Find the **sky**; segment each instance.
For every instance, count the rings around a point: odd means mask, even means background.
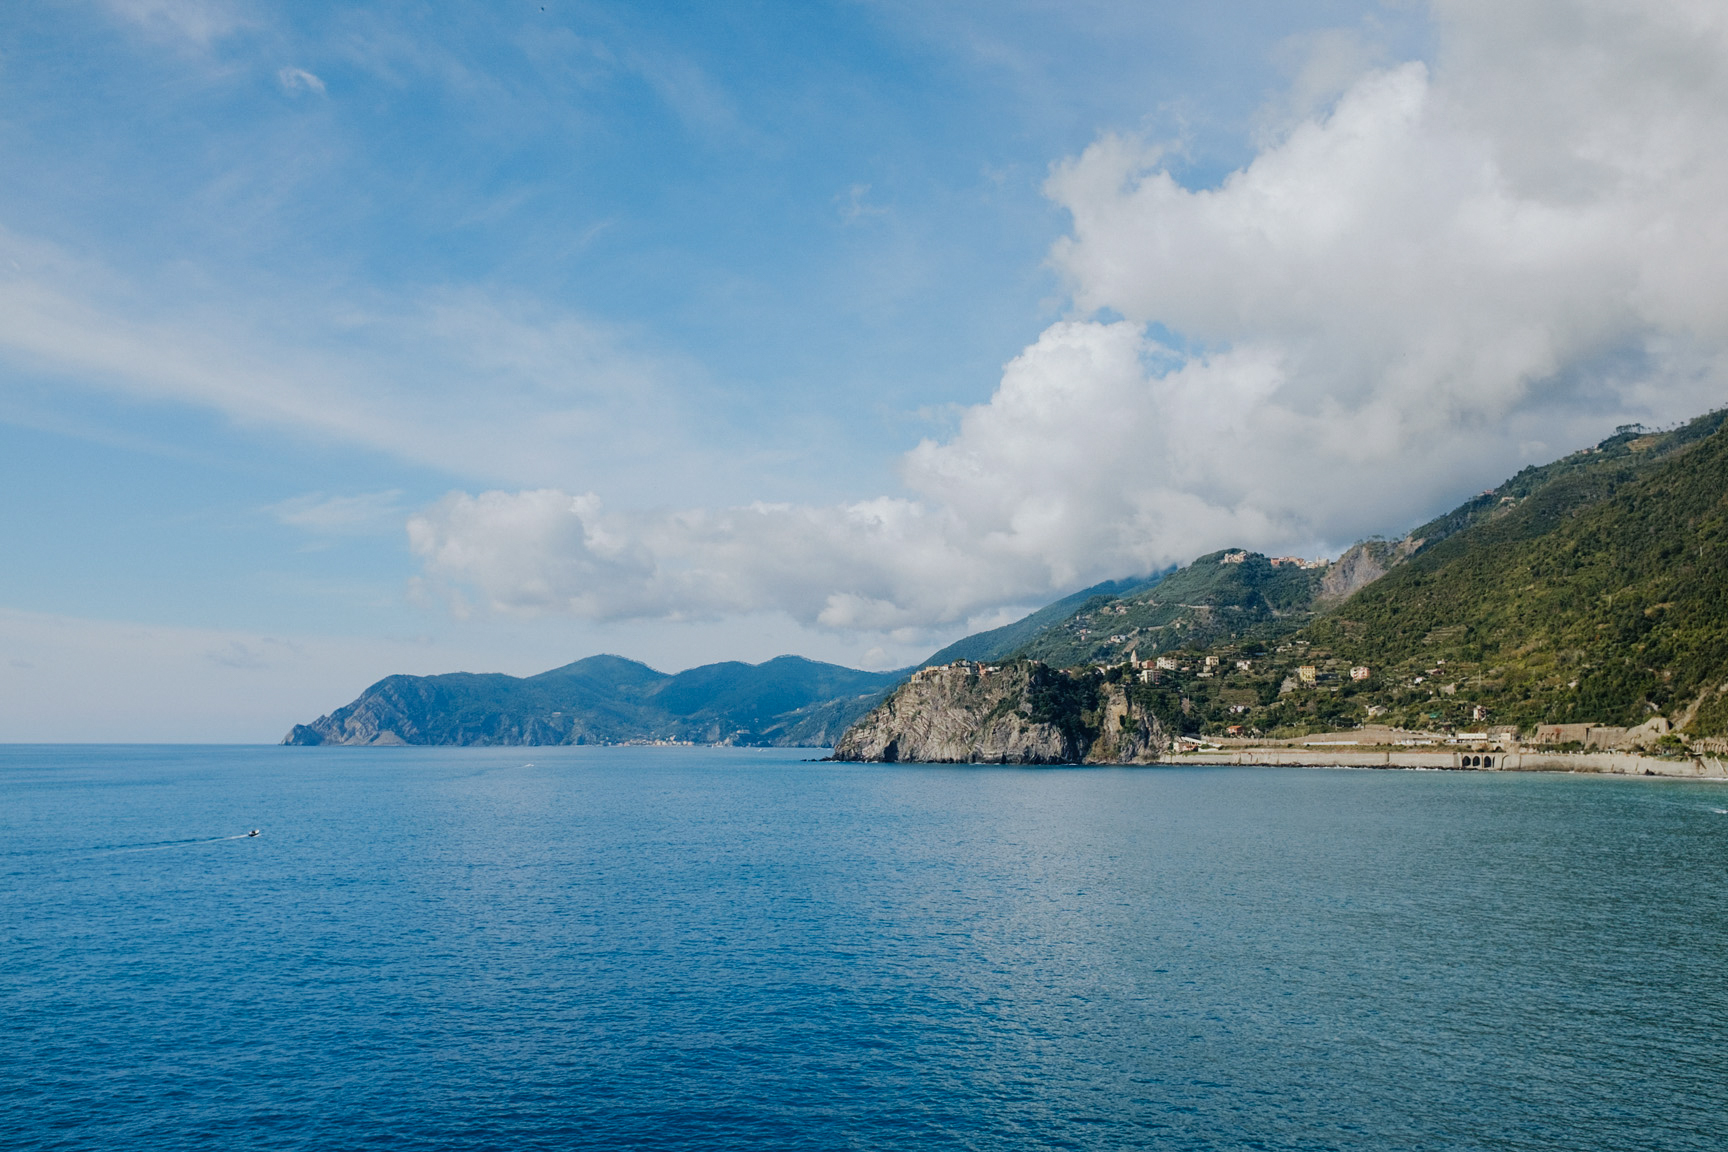
[[[1319,557],[1371,534],[1396,535],[1520,469],[1595,442],[1622,424],[1670,425],[1728,400],[1728,13],[1718,3],[1528,0],[1135,2],[333,3],[250,0],[18,0],[0,20],[0,740],[273,741],[391,672],[538,671],[605,651],[676,669],[791,652],[858,667],[895,668],[1089,583],[1152,571],[1225,546]]]

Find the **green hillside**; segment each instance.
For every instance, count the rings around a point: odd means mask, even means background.
[[[1382,576],[1332,606],[1318,595],[1309,621],[1284,631],[1299,609],[1208,643],[1196,621],[1177,650],[1182,667],[1137,690],[1182,730],[1220,732],[1233,725],[1266,732],[1309,730],[1374,721],[1418,727],[1474,727],[1562,722],[1633,725],[1660,713],[1696,736],[1728,733],[1728,522],[1728,433],[1718,412],[1666,434],[1627,429],[1587,451],[1522,473],[1411,534]],[[1252,582],[1247,572],[1237,583],[1202,570],[1210,556],[1166,581],[1156,595],[1169,601],[1185,576],[1221,592]],[[1051,650],[1060,663],[1084,663],[1084,646]],[[1368,668],[1366,680],[1351,679],[1351,668]],[[1312,684],[1297,673],[1312,668]]]
[[[1265,555],[1224,550],[1199,558],[1190,565],[1144,578],[1102,583],[1065,597],[1010,625],[964,637],[932,655],[923,665],[941,665],[957,660],[992,662],[1022,657],[1061,667],[1122,662],[1135,653],[1141,660],[1165,651],[1242,641],[1268,641],[1287,634],[1309,622],[1326,602],[1330,572],[1325,568],[1303,568],[1292,564],[1276,565]],[[1374,575],[1399,559],[1396,545],[1378,540],[1361,543],[1345,558],[1367,560]]]
[[[933,654],[922,666],[942,665],[958,660],[992,662],[1004,659],[1024,648],[1046,632],[1062,626],[1076,614],[1149,589],[1161,581],[1169,573],[1159,573],[1149,577],[1109,581],[1087,588],[1056,601],[1011,624],[966,636]]]
[[[1373,668],[1362,699],[1401,719],[1467,720],[1484,708],[1493,722],[1526,726],[1540,722],[1639,723],[1655,714],[1690,720],[1693,734],[1721,734],[1728,714],[1718,690],[1728,675],[1728,438],[1719,412],[1663,437],[1623,433],[1536,485],[1511,481],[1498,497],[1507,510],[1434,545],[1309,628],[1303,637],[1334,660]]]
[[[1015,650],[1013,654],[1061,667],[1119,662],[1132,653],[1143,659],[1178,648],[1200,648],[1237,641],[1266,640],[1291,631],[1313,618],[1325,571],[1288,564],[1276,566],[1264,555],[1221,551],[1200,558],[1153,585],[1110,598],[1089,601]]]

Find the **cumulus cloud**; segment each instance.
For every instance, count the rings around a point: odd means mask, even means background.
[[[835,629],[881,630],[953,623],[981,609],[1187,558],[1225,543],[1281,549],[1337,547],[1370,532],[1399,529],[1526,462],[1521,453],[1583,444],[1622,419],[1675,419],[1722,403],[1728,336],[1728,62],[1728,14],[1716,3],[1442,1],[1432,8],[1441,47],[1434,60],[1364,71],[1322,112],[1300,120],[1216,188],[1187,189],[1168,172],[1154,143],[1109,135],[1054,170],[1047,191],[1074,219],[1052,262],[1070,283],[1077,317],[1053,326],[1011,363],[991,401],[968,410],[951,440],[919,444],[901,463],[909,495],[827,507],[773,506],[657,514],[606,512],[597,496],[547,491],[454,496],[414,520],[411,538],[432,576],[473,588],[491,605],[610,618],[784,609],[803,621]]]

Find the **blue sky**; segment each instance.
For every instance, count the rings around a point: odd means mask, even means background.
[[[1719,28],[1703,5],[1665,23],[1626,7],[1360,3],[296,4],[114,0],[8,5],[0,23],[0,451],[8,498],[0,523],[1,739],[271,739],[391,671],[538,670],[604,649],[675,667],[786,652],[886,668],[1088,582],[1181,560],[1220,542],[1321,552],[1407,525],[1525,463],[1581,445],[1625,418],[1675,419],[1717,403],[1719,334],[1693,301],[1716,299],[1707,250],[1684,278],[1658,237],[1639,250],[1603,238],[1675,215],[1714,224],[1715,169],[1698,170],[1721,80]],[[1351,458],[1299,502],[1280,478],[1312,468],[1307,453]],[[1418,249],[1447,228],[1466,238],[1429,260]],[[1593,64],[1606,43],[1628,56],[1620,71]],[[1267,464],[1261,477],[1223,460],[1239,452]]]

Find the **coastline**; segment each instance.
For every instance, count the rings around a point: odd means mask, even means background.
[[[1621,752],[1593,752],[1561,753],[1516,751],[1508,752],[1369,750],[1353,751],[1327,750],[1323,752],[1310,748],[1244,748],[1173,753],[1160,757],[1157,763],[1404,769],[1511,772],[1541,772],[1728,780],[1728,758],[1698,756],[1672,759]]]

